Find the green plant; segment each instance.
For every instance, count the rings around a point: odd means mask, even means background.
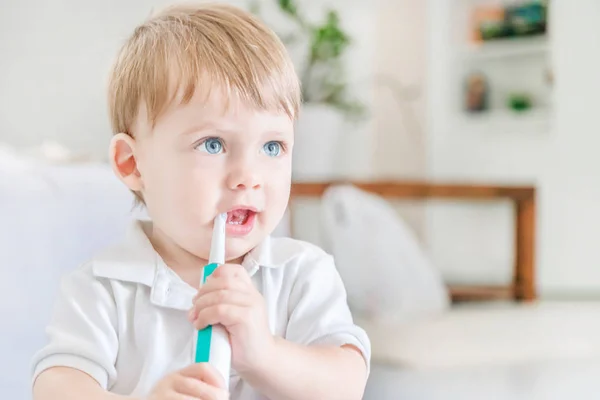
[[[531,96],[525,93],[513,93],[508,96],[507,102],[510,109],[517,112],[522,112],[528,110],[532,107],[533,103]]]
[[[305,63],[301,67],[302,96],[305,103],[317,103],[329,105],[353,116],[361,116],[365,110],[363,104],[358,101],[351,99],[348,93],[348,85],[343,57],[352,43],[351,39],[341,26],[338,11],[328,10],[323,22],[315,24],[308,21],[298,8],[295,0],[275,0],[280,11],[296,24],[296,33],[289,36],[279,35],[283,42],[290,46],[296,44],[304,39],[303,44],[308,46]],[[251,5],[251,10],[256,14],[260,14],[260,0],[254,0]]]

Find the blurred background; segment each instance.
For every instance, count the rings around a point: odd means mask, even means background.
[[[357,322],[367,330],[373,342],[373,367],[364,399],[551,399],[596,397],[600,367],[600,183],[600,77],[600,3],[596,0],[373,0],[230,0],[254,12],[275,29],[290,50],[303,83],[305,103],[297,125],[294,168],[295,194],[289,214],[275,233],[315,242],[334,254]],[[0,285],[2,321],[0,379],[2,398],[29,400],[29,360],[40,344],[60,277],[104,247],[119,240],[131,220],[144,212],[132,209],[132,198],[106,165],[110,132],[106,103],[107,73],[118,49],[134,26],[171,1],[0,0],[0,266],[3,276]]]

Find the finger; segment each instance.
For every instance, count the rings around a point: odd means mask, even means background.
[[[195,363],[181,370],[180,373],[183,376],[200,380],[210,385],[221,388],[225,388],[225,383],[224,379],[221,375],[211,364],[205,363]]]
[[[202,400],[205,398],[203,397],[197,397],[199,396],[193,394],[181,393],[179,390],[179,383],[176,384],[178,385],[172,388],[173,392],[169,393],[169,396],[164,397],[164,399],[167,400]],[[193,378],[184,378],[187,379],[193,380]],[[160,397],[160,399],[163,399],[163,397]],[[174,384],[175,386],[175,381]]]
[[[224,264],[216,268],[211,277],[217,277],[232,276],[241,278],[246,281],[250,282],[251,281],[248,273],[245,268],[241,265],[237,264]]]
[[[215,269],[215,270],[211,276],[219,276],[231,274],[238,274],[242,271],[245,271],[245,269],[242,265],[238,264],[230,264],[226,263],[221,265]]]
[[[249,293],[241,291],[225,289],[221,289],[204,293],[198,297],[189,313],[189,318],[191,321],[195,320],[200,310],[212,306],[220,304],[225,304],[241,306],[250,306],[252,302],[252,295]]]
[[[201,286],[193,299],[194,302],[202,295],[212,291],[228,289],[228,290],[249,291],[253,286],[240,277],[233,275],[226,275],[224,276],[217,276],[207,280],[205,284]]]
[[[174,393],[173,395],[168,397],[168,400],[199,400],[199,399],[193,396],[190,396],[179,393]]]
[[[218,400],[223,398],[224,389],[207,383],[207,382],[190,377],[180,376],[181,377],[174,382],[174,389],[177,393],[193,399],[212,400]]]
[[[226,327],[230,327],[238,324],[246,319],[250,311],[250,307],[245,307],[226,304],[219,304],[205,308],[199,311],[196,318],[193,322],[194,327],[199,330],[203,329],[210,325],[221,324]]]

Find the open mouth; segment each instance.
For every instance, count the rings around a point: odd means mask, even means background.
[[[246,209],[237,209],[227,213],[227,218],[226,223],[232,225],[244,225],[248,222],[250,218],[254,213],[253,211]]]
[[[239,206],[233,208],[227,212],[226,225],[226,235],[233,237],[243,237],[249,234],[253,231],[258,213],[256,209],[249,207]]]
[[[256,211],[248,209],[241,208],[239,209],[235,209],[227,212],[226,227],[226,232],[228,236],[238,237],[242,237],[247,235],[253,230],[257,213]]]

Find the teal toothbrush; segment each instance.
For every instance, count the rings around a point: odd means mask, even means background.
[[[198,331],[197,338],[195,356],[195,363],[207,362],[214,366],[222,375],[228,390],[231,361],[231,348],[227,331],[220,325],[213,325]],[[211,248],[209,258],[209,264],[204,267],[203,274],[202,285],[206,280],[214,271],[218,266],[225,263],[226,220],[228,214],[224,213],[217,216],[214,221],[213,233],[211,241]]]

